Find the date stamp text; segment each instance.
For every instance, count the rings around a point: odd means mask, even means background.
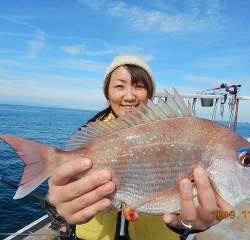
[[[235,212],[236,211],[229,211],[231,212],[226,211],[222,212],[224,211],[215,211],[211,212],[213,213],[212,219],[225,219],[229,218],[232,219],[239,218],[237,219],[241,218],[246,219],[248,214],[250,214],[250,210],[249,212],[245,211],[244,210],[241,214],[241,216],[237,216]],[[249,216],[250,218],[250,215]]]

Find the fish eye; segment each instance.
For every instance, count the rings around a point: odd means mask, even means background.
[[[250,167],[250,153],[248,152],[243,152],[239,155],[239,159],[242,166],[246,167]]]

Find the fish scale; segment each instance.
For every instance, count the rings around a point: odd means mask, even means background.
[[[112,133],[108,136],[104,136],[84,145],[87,157],[93,160],[93,165],[92,169],[86,172],[79,174],[77,178],[83,177],[98,170],[107,169],[112,172],[112,181],[116,183],[116,194],[111,196],[117,201],[129,204],[139,200],[162,192],[167,189],[172,188],[179,189],[179,181],[184,178],[189,178],[195,168],[201,163],[203,152],[206,151],[207,137],[201,134],[200,139],[195,139],[196,145],[189,141],[192,135],[200,131],[199,128],[192,127],[199,119],[195,121],[191,118],[177,118],[175,119],[166,119],[137,125],[131,128]],[[164,209],[158,208],[159,202],[155,202],[155,205],[150,206],[156,211],[152,214],[163,214]],[[181,126],[184,125],[184,129],[176,128],[175,125]],[[144,129],[153,129],[154,131],[149,132]],[[192,131],[187,131],[186,124]],[[182,168],[181,175],[179,168],[180,164]],[[144,212],[142,207],[138,211]],[[201,144],[197,146],[197,141]]]
[[[26,165],[19,187],[14,198],[21,198],[33,190],[49,177],[54,169],[65,162],[89,156],[93,163],[92,168],[73,177],[75,180],[104,169],[111,171],[112,179],[116,186],[115,191],[108,196],[114,207],[123,202],[133,210],[151,215],[161,215],[165,213],[171,213],[180,211],[181,207],[180,201],[179,182],[184,178],[192,179],[193,170],[198,166],[203,167],[206,171],[214,188],[221,197],[233,206],[237,205],[250,198],[250,145],[248,141],[223,125],[208,120],[196,118],[190,104],[188,109],[174,88],[175,94],[175,100],[167,92],[167,103],[160,99],[157,105],[148,100],[148,106],[144,106],[139,110],[134,108],[132,112],[128,112],[123,116],[104,122],[98,120],[88,124],[77,131],[69,138],[64,151],[51,146],[10,135],[0,135],[1,138],[14,148]],[[195,185],[193,182],[194,201],[198,206],[198,199]]]

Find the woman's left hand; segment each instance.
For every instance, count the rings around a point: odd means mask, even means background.
[[[181,210],[180,214],[167,214],[163,215],[163,219],[166,224],[177,228],[195,230],[204,230],[219,223],[222,219],[213,218],[215,212],[221,211],[223,212],[227,211],[230,212],[235,208],[221,198],[213,188],[204,169],[200,168],[196,168],[194,171],[194,179],[196,184],[199,200],[199,204],[196,209],[193,198],[192,187],[191,181],[187,179],[183,179],[180,183],[181,205]],[[192,228],[188,228],[184,226],[184,225],[193,226]]]

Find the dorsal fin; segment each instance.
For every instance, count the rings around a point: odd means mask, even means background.
[[[183,112],[184,116],[189,117],[191,117],[191,115],[188,108],[187,107],[181,96],[179,94],[173,86],[174,91],[174,95],[175,101],[182,111],[182,114]]]
[[[168,92],[166,89],[164,89],[166,93],[167,97],[167,102],[169,106],[174,112],[177,117],[183,117],[184,115],[184,114],[181,108],[176,102],[173,98]]]
[[[137,110],[134,106],[133,108],[133,112],[132,110],[131,114],[138,118],[143,122],[145,123],[148,122],[152,121],[147,117],[147,115],[145,115],[143,111],[140,111],[144,109]],[[140,107],[145,109],[145,106],[142,106]]]
[[[117,118],[112,118],[107,121],[102,121],[98,120],[95,122],[91,122],[87,124],[79,130],[74,133],[69,139],[66,144],[66,150],[70,150],[82,148],[84,144],[92,141],[97,138],[110,133],[135,126],[141,124],[149,122],[168,118],[183,117],[194,117],[195,113],[188,100],[188,108],[181,97],[178,93],[174,88],[175,99],[166,91],[167,102],[163,102],[162,98],[158,97],[158,104],[154,104],[150,99],[146,107],[143,103],[141,106],[141,109],[139,110],[133,107],[132,112],[127,111],[125,115],[121,115]]]
[[[126,112],[126,113],[124,117],[128,119],[132,122],[135,124],[133,125],[138,125],[144,123],[143,119],[140,118],[140,116],[136,116],[127,111]],[[133,111],[135,111],[134,109]]]
[[[167,118],[171,118],[176,117],[176,115],[169,105],[164,101],[163,100],[161,97],[158,97],[158,102],[157,107],[159,107],[159,109],[163,112],[166,117]]]
[[[163,116],[161,112],[152,101],[148,99],[148,101],[147,108],[142,102],[142,105],[140,109],[140,112],[144,113],[147,117],[149,119],[152,121],[166,118],[164,116],[164,114]],[[151,107],[152,109],[152,110],[150,109]]]
[[[166,117],[166,116],[162,110],[158,107],[149,99],[147,105],[149,109],[151,109],[154,114],[160,119],[165,119]]]
[[[192,107],[188,99],[188,106],[189,112],[190,112],[192,117],[196,117],[195,109],[193,108]]]

